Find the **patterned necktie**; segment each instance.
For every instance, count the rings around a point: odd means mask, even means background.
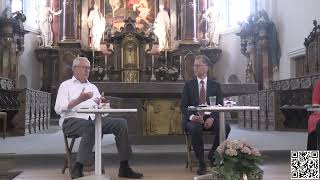
[[[207,103],[206,102],[206,94],[204,85],[204,81],[202,80],[200,81],[201,85],[199,96],[199,105]]]

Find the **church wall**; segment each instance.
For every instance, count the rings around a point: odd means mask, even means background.
[[[31,32],[25,35],[25,48],[23,54],[21,54],[18,60],[18,78],[22,75],[26,76],[27,82],[27,88],[38,89],[40,89],[42,81],[41,78],[41,72],[42,72],[40,63],[36,58],[34,51],[38,46],[37,34]],[[18,81],[16,82],[19,82],[19,78]],[[19,87],[18,83],[17,86]]]
[[[24,26],[26,30],[31,31],[25,35],[24,44],[24,51],[20,56],[18,60],[18,78],[22,75],[26,76],[27,82],[27,88],[38,89],[40,89],[42,81],[41,74],[42,71],[40,62],[37,60],[34,52],[35,48],[40,47],[38,46],[39,42],[39,38],[36,36],[39,34],[37,22],[36,24],[37,10],[37,6],[38,8],[40,4],[35,4],[40,2],[35,1],[24,1],[24,14],[26,15],[27,19],[25,23],[24,22]],[[17,87],[19,88],[19,84],[17,82]],[[19,79],[16,81],[19,82]]]
[[[214,73],[217,78],[218,81],[222,83],[227,83],[228,77],[233,74],[237,75],[238,77],[241,81],[243,84],[245,81],[245,75],[246,61],[245,57],[241,54],[240,49],[240,37],[235,34],[235,32],[229,32],[231,33],[226,33],[221,35],[220,40],[220,47],[222,50],[222,54],[219,61],[214,65]]]
[[[26,81],[27,88],[39,89],[41,85],[41,68],[40,64],[36,59],[34,52],[34,50],[38,45],[38,40],[37,36],[39,33],[37,28],[38,28],[35,17],[37,17],[36,12],[36,1],[24,1],[24,8],[23,13],[27,16],[24,26],[25,30],[31,31],[25,35],[24,42],[24,49],[23,53],[19,56],[17,61],[18,65],[17,69],[18,73],[16,78],[17,88],[20,88],[19,83],[19,78],[22,74],[26,77]],[[2,14],[3,10],[10,5],[10,0],[0,0],[0,13]]]
[[[289,67],[295,67],[290,64],[293,63],[288,56],[289,53],[294,51],[300,49],[304,48],[304,39],[308,36],[311,31],[313,27],[312,20],[316,20],[320,21],[320,10],[319,12],[320,0],[310,0],[306,1],[296,0],[278,0],[276,1],[270,1],[271,4],[266,5],[267,10],[276,25],[278,32],[282,55],[280,62],[280,66],[279,71],[275,74],[274,79],[275,80],[285,79],[290,78],[293,70]]]

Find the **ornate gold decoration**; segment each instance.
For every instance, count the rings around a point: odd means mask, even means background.
[[[125,82],[139,82],[139,71],[135,70],[124,70],[122,76],[123,77],[122,81]]]
[[[180,100],[176,99],[155,99],[151,100],[146,100],[144,103],[144,117],[144,135],[163,135],[182,134],[181,122],[182,116],[180,109]]]
[[[125,82],[139,82],[139,47],[138,40],[134,37],[129,35],[124,38],[124,39],[122,51],[122,65],[121,63],[122,69],[122,81]]]

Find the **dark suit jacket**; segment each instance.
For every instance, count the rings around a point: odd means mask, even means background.
[[[196,78],[186,82],[183,90],[182,97],[181,105],[181,109],[183,113],[183,126],[184,128],[189,119],[190,115],[194,114],[197,112],[187,110],[188,106],[198,106],[199,104],[199,87],[197,79]],[[209,104],[209,97],[212,96],[216,96],[216,103],[219,104],[223,105],[223,98],[221,90],[220,85],[218,82],[208,79],[207,78],[206,96],[207,104]],[[220,119],[219,118],[219,113],[215,112],[211,113],[210,116],[216,120]]]

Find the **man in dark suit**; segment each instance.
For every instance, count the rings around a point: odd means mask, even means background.
[[[209,104],[209,96],[216,96],[216,104],[220,104],[223,105],[223,99],[221,90],[220,85],[218,82],[211,80],[207,78],[208,66],[210,63],[209,59],[205,55],[196,56],[193,67],[196,78],[186,82],[184,88],[182,96],[181,108],[183,113],[183,126],[186,132],[190,133],[191,137],[192,144],[196,158],[199,160],[199,169],[197,170],[197,174],[202,175],[206,173],[206,165],[204,157],[203,131],[212,131],[215,135],[213,141],[212,147],[208,155],[208,156],[212,166],[214,162],[213,156],[215,151],[219,144],[219,116],[218,112],[213,112],[208,115],[204,115],[204,114],[200,112],[190,111],[187,110],[188,106],[197,106],[203,104]],[[229,124],[226,124],[226,137],[227,137],[231,129]]]

